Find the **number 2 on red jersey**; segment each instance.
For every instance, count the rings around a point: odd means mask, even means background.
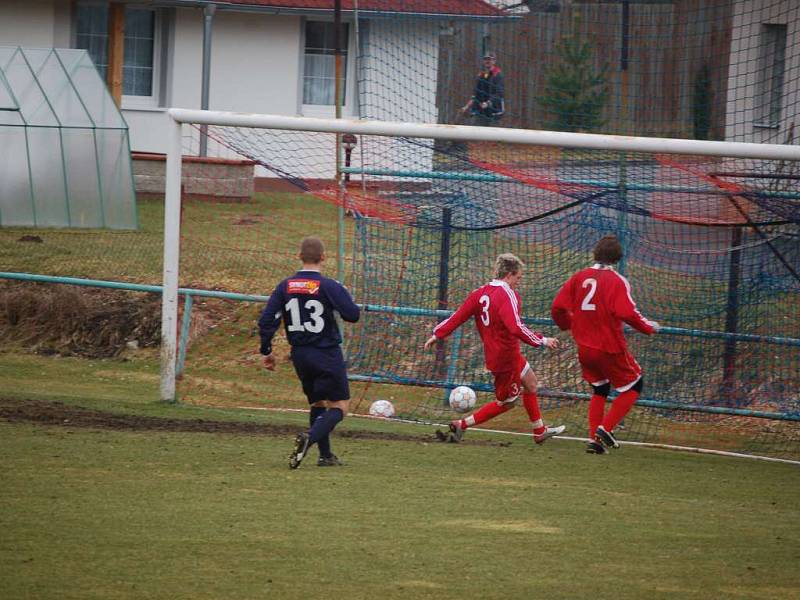
[[[597,290],[597,280],[593,278],[588,278],[583,281],[581,288],[589,288],[581,304],[581,310],[588,311],[596,311],[596,305],[591,302]]]

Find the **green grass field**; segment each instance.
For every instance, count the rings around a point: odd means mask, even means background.
[[[137,433],[2,423],[0,493],[3,534],[0,544],[0,594],[7,598],[540,598],[796,598],[800,585],[796,567],[800,542],[800,508],[796,497],[800,476],[797,467],[627,448],[607,458],[585,455],[575,443],[555,441],[538,449],[523,439],[507,445],[477,443],[478,435],[458,446],[426,441],[334,440],[346,467],[322,470],[311,462],[289,472],[284,459],[289,440],[266,436],[159,432]],[[340,428],[347,433],[362,425],[349,421]],[[163,414],[180,415],[181,409],[164,409]]]
[[[47,424],[34,420],[11,420],[4,411],[0,417],[0,598],[376,598],[552,598],[615,597],[623,599],[796,598],[800,589],[797,561],[800,556],[800,468],[793,465],[629,447],[603,457],[586,455],[580,442],[556,439],[536,448],[529,438],[472,432],[461,445],[434,443],[431,428],[350,418],[338,427],[333,446],[347,466],[320,470],[314,463],[316,452],[296,472],[288,469],[285,457],[292,443],[290,434],[174,431],[174,425],[126,431],[69,419]],[[120,417],[218,422],[301,430],[306,415],[158,403],[156,357],[124,361],[34,357],[0,352],[0,411],[21,400],[33,406],[79,407]]]
[[[182,209],[181,285],[206,289],[221,289],[243,293],[270,293],[262,289],[274,283],[271,278],[294,266],[298,240],[310,229],[320,231],[331,245],[336,239],[336,208],[328,204],[300,194],[279,193],[275,194],[257,194],[248,205],[188,201]],[[0,263],[14,271],[160,285],[162,280],[163,234],[163,202],[159,200],[138,201],[140,230],[132,231],[8,228],[0,228]],[[25,235],[39,237],[40,243],[20,242]]]
[[[800,597],[800,467],[793,465],[626,446],[608,457],[586,456],[579,441],[555,440],[536,448],[527,437],[471,432],[462,445],[435,443],[432,427],[350,418],[338,427],[333,446],[347,466],[319,470],[312,459],[295,472],[285,465],[293,433],[305,427],[305,413],[251,409],[306,408],[290,364],[283,360],[273,375],[260,370],[253,326],[259,307],[229,304],[222,310],[212,302],[196,304],[195,321],[206,325],[190,346],[178,405],[160,404],[158,350],[148,347],[106,360],[36,355],[13,334],[0,340],[0,599],[125,598],[208,599],[293,598],[452,598],[787,599]],[[334,236],[335,210],[322,202],[306,207],[307,197],[260,194],[250,206],[187,203],[182,244],[185,285],[267,294],[276,277],[293,268],[297,241],[307,226]],[[141,232],[97,232],[0,230],[0,261],[18,271],[151,283],[160,282],[161,203],[140,202]],[[743,437],[742,422],[666,422],[658,413],[637,412],[631,420],[654,432],[649,439],[703,443],[708,436],[723,447],[765,453],[775,446],[786,456],[799,457],[796,430],[769,423]],[[362,414],[375,397],[391,398],[403,414],[441,404],[442,390],[353,383],[353,407]],[[571,435],[584,435],[585,407],[576,405],[560,412],[546,408],[546,416],[569,424]],[[428,329],[377,332],[382,350],[405,347]],[[527,426],[520,408],[492,422],[495,427],[518,432]],[[547,282],[532,280],[527,293],[544,302]],[[374,291],[395,280],[395,273],[374,274]],[[41,236],[42,243],[21,243],[24,235]],[[275,352],[285,357],[285,339],[278,339]]]
[[[312,231],[328,242],[327,274],[336,273],[336,207],[307,194],[259,193],[249,203],[233,204],[187,201],[182,209],[181,286],[264,294],[296,267],[297,240]],[[737,347],[741,397],[719,399],[726,347],[724,340],[664,335],[651,338],[631,334],[631,348],[648,375],[645,397],[660,401],[718,405],[757,410],[795,412],[798,386],[797,352],[794,346],[741,343]],[[0,262],[18,271],[155,284],[161,283],[162,204],[158,199],[139,202],[140,232],[0,229]],[[187,356],[185,377],[178,389],[185,399],[217,405],[240,395],[256,402],[289,403],[295,396],[277,379],[257,375],[257,358],[253,331],[259,306],[230,303],[204,321],[204,301],[194,303],[193,326],[204,331],[192,339]],[[440,232],[422,227],[412,229],[392,223],[371,223],[369,230],[354,234],[354,219],[346,219],[344,280],[364,303],[435,308],[438,265],[431,262],[441,246]],[[556,246],[503,232],[457,232],[452,235],[449,293],[453,305],[489,275],[493,256],[487,249],[513,250],[531,265],[521,289],[525,315],[548,318],[552,296],[569,273],[585,264],[587,257],[566,245]],[[390,326],[386,313],[366,313],[359,324],[345,328],[357,374],[443,379],[448,365],[420,349],[436,319],[393,315]],[[682,275],[628,261],[628,267],[644,312],[664,325],[709,330],[724,330],[725,281],[712,278]],[[739,311],[750,332],[800,338],[800,320],[791,317],[800,309],[798,296],[784,291],[743,300]],[[558,335],[564,344],[560,352],[528,352],[528,357],[546,389],[585,393],[570,336],[551,326],[540,326],[547,335]],[[638,439],[694,446],[707,446],[707,428],[718,425],[712,418],[695,428],[683,425],[696,415],[681,414],[678,428],[654,418],[638,429]],[[799,459],[797,432],[775,437],[770,423],[756,446],[732,440],[713,447]],[[455,379],[488,383],[476,334],[468,327],[455,366]],[[427,417],[440,408],[441,391],[406,388],[398,397],[403,413]],[[733,422],[733,429],[762,432],[764,421]],[[582,407],[569,416],[573,423],[584,422],[585,411]],[[41,238],[41,243],[21,242],[25,237]],[[454,352],[455,342],[446,347]]]

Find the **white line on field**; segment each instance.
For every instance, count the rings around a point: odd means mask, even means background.
[[[800,466],[800,461],[718,450],[706,449],[695,447],[645,442],[625,441],[620,441],[621,445],[637,446],[703,454],[707,454],[772,462],[791,464]],[[448,423],[443,423],[396,418],[386,418],[369,415],[351,414],[347,416],[393,423],[401,423],[427,426],[444,427]],[[237,409],[248,410],[299,413],[307,413],[306,409],[267,407],[255,407],[241,406]],[[471,430],[489,433],[517,436],[532,437],[531,433],[518,432],[472,427]],[[561,435],[550,439],[572,441],[587,442],[588,438]]]

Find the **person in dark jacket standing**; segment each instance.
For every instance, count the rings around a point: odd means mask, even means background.
[[[337,466],[342,464],[331,450],[329,435],[337,425],[349,413],[350,393],[346,366],[341,348],[342,339],[335,317],[337,311],[346,322],[358,322],[360,310],[345,287],[337,281],[321,275],[321,264],[325,258],[323,242],[317,237],[305,237],[301,243],[299,257],[302,262],[302,269],[280,282],[271,295],[259,319],[259,327],[264,368],[273,371],[276,363],[271,344],[274,335],[283,320],[287,339],[291,347],[291,361],[310,405],[310,430],[298,434],[289,460],[290,469],[297,469],[313,444],[317,444],[320,453],[318,466]]]
[[[461,108],[462,113],[473,115],[478,125],[489,126],[495,124],[503,115],[505,111],[504,98],[504,80],[503,73],[496,64],[496,55],[492,52],[487,52],[483,58],[483,66],[476,79],[473,95],[467,103]]]

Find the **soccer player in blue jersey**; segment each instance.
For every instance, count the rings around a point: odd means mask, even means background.
[[[297,435],[288,463],[291,469],[297,469],[313,444],[318,444],[319,454],[318,466],[337,466],[342,464],[331,450],[329,435],[349,411],[350,395],[346,367],[341,348],[342,338],[334,315],[337,311],[346,322],[358,322],[360,310],[345,287],[337,281],[321,274],[321,263],[325,260],[324,245],[318,237],[305,237],[301,243],[299,256],[303,268],[290,277],[280,282],[271,295],[259,319],[259,326],[264,368],[274,371],[276,361],[272,351],[272,339],[282,320],[291,350],[291,359],[310,406],[310,430]]]

